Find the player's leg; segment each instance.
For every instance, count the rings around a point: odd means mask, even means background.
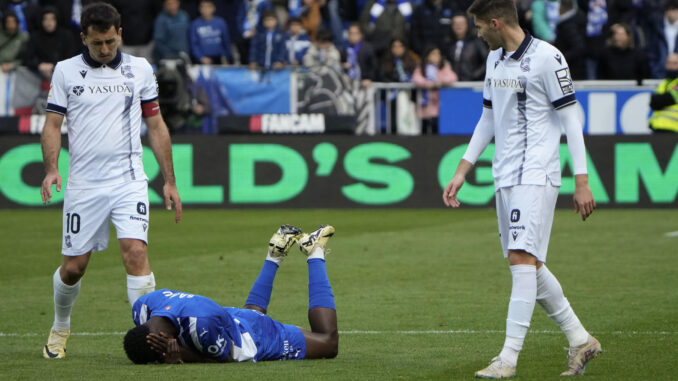
[[[537,268],[537,301],[546,313],[561,329],[567,337],[569,344],[569,369],[562,375],[574,375],[583,374],[585,367],[590,359],[595,358],[602,350],[600,344],[583,326],[564,295],[561,285],[557,279],[544,264],[540,263]],[[542,236],[548,237],[541,243],[547,246],[553,219],[553,212],[545,216]],[[547,188],[547,197],[546,204],[555,206],[558,189],[557,187]],[[546,209],[546,212],[553,211],[553,209]],[[546,251],[546,246],[542,249]]]
[[[116,229],[120,247],[122,260],[127,273],[127,292],[129,302],[132,306],[139,297],[155,290],[155,279],[150,267],[147,251],[149,220],[148,197],[148,187],[145,181],[128,183],[113,190],[115,194],[110,204],[114,206],[111,212],[111,219]]]
[[[266,259],[258,277],[252,287],[245,304],[244,308],[256,310],[262,313],[266,314],[272,293],[273,283],[279,266],[287,255],[288,251],[301,235],[301,229],[295,227],[291,225],[282,225],[273,235],[270,239]]]
[[[81,287],[81,280],[86,270],[92,251],[97,251],[105,249],[108,243],[108,211],[98,205],[102,202],[102,196],[99,192],[72,190],[66,190],[63,213],[62,265],[54,272],[53,279],[54,320],[47,343],[43,348],[43,357],[48,358],[63,358],[66,354],[66,342],[70,334],[70,316]]]
[[[311,331],[302,330],[306,343],[306,358],[310,359],[323,358],[334,358],[338,353],[338,345],[339,337],[338,333],[336,309],[334,301],[334,297],[327,274],[325,263],[325,247],[328,240],[334,233],[334,228],[330,226],[323,226],[309,234],[305,234],[299,241],[299,247],[307,257],[309,276],[309,308],[308,315]]]
[[[536,282],[536,266],[539,254],[536,244],[539,240],[539,235],[535,228],[539,223],[539,214],[540,198],[543,194],[541,187],[515,186],[510,188],[501,188],[497,194],[497,209],[498,221],[504,253],[508,257],[512,278],[512,286],[506,321],[506,335],[504,344],[499,356],[495,357],[487,368],[476,372],[476,377],[492,378],[514,377],[517,364],[518,357],[523,345],[526,334],[529,328],[536,301],[537,286]]]

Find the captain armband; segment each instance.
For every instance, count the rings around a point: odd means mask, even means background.
[[[141,103],[142,113],[142,117],[145,118],[151,117],[157,115],[160,111],[159,103],[157,97],[156,99],[149,101],[143,102]]]

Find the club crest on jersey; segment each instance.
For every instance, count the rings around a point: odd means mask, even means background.
[[[530,67],[529,65],[531,60],[530,57],[526,57],[522,59],[520,63],[520,67],[523,72],[528,72],[530,71]]]
[[[79,71],[79,72],[83,79],[84,79],[87,73],[87,70],[83,70]]]
[[[83,86],[74,86],[72,89],[72,93],[77,96],[80,96],[84,91],[85,90]]]
[[[122,66],[121,67],[121,74],[127,78],[132,79],[130,78],[134,78],[134,74],[131,71],[131,66],[129,65],[124,65]]]

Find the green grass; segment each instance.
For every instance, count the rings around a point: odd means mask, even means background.
[[[332,223],[337,229],[327,267],[336,298],[341,335],[339,356],[335,359],[315,361],[166,366],[133,366],[124,355],[121,334],[132,326],[130,309],[126,299],[125,277],[113,231],[109,250],[93,255],[71,318],[73,335],[68,342],[68,357],[63,360],[44,360],[40,354],[53,319],[51,276],[60,262],[61,211],[52,210],[0,211],[0,289],[4,292],[0,306],[0,379],[97,379],[250,379],[293,380],[307,379],[373,380],[390,379],[468,380],[501,349],[511,278],[500,253],[494,210],[285,210],[263,211],[186,210],[183,222],[175,225],[169,212],[153,209],[149,253],[158,286],[207,295],[223,305],[242,305],[263,261],[268,239],[280,223],[292,223],[309,231],[322,223]],[[586,380],[636,380],[675,379],[678,342],[678,239],[665,236],[666,231],[678,230],[676,210],[599,210],[584,224],[571,211],[556,211],[548,263],[585,326],[601,340],[605,353],[587,367]],[[519,364],[518,380],[558,379],[566,365],[565,338],[537,305]],[[276,320],[307,327],[307,274],[303,257],[295,250],[278,272],[269,313]],[[429,331],[455,331],[435,334]]]

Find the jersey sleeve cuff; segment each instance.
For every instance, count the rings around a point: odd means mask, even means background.
[[[65,116],[67,111],[66,107],[64,107],[51,103],[47,103],[46,112],[50,112],[59,114]]]
[[[149,99],[145,100],[141,100],[141,104],[149,103],[150,102],[157,101],[158,99],[158,97],[156,97]]]
[[[552,102],[553,107],[557,110],[561,109],[568,106],[576,103],[577,102],[576,98],[574,94],[571,94]]]

